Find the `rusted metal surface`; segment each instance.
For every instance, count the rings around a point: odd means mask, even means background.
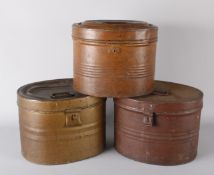
[[[202,108],[202,99],[203,95],[201,91],[192,87],[187,86],[174,83],[159,81],[155,81],[155,89],[153,93],[149,95],[140,97],[115,99],[115,146],[118,152],[130,158],[147,163],[165,165],[175,165],[188,162],[194,159],[197,153],[199,130],[201,110]]]
[[[58,164],[71,162],[80,160],[94,156],[102,152],[105,146],[105,98],[100,98],[92,97],[75,92],[72,88],[72,79],[62,79],[58,80],[53,80],[40,82],[29,84],[19,88],[18,93],[19,118],[22,154],[26,159],[39,164]]]
[[[74,82],[74,88],[78,91],[85,94],[101,97],[127,97],[144,95],[151,93],[153,89],[155,66],[156,43],[157,39],[157,27],[147,23],[138,21],[116,21],[106,20],[107,21],[98,20],[96,21],[86,21],[82,23],[74,23],[72,33],[73,38]]]

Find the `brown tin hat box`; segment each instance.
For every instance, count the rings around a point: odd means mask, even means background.
[[[193,160],[197,153],[200,119],[202,104],[202,98],[203,94],[200,90],[187,86],[179,84],[161,81],[155,81],[155,89],[153,93],[147,96],[132,98],[115,99],[115,144],[117,151],[126,156],[133,159],[147,163],[165,165],[175,165],[184,163]]]
[[[158,28],[154,25],[139,21],[113,20],[92,20],[73,24],[73,28],[72,32],[73,40],[74,89],[82,93],[99,97],[124,97],[137,96],[151,93],[153,89],[153,83],[155,67],[155,58],[156,50],[157,32]]]
[[[98,154],[104,150],[105,144],[105,98],[100,98],[92,97],[75,92],[72,88],[72,79],[57,79],[59,80],[54,80],[38,82],[26,85],[18,89],[19,122],[20,124],[21,146],[23,155],[26,159],[36,163],[45,164],[61,164],[85,159]]]

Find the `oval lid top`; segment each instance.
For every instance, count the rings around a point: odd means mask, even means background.
[[[157,37],[157,27],[153,25],[146,22],[141,21],[125,20],[89,20],[82,22],[73,24],[72,36],[75,38],[85,39],[91,40],[89,39],[96,40],[143,40],[147,39],[151,40],[151,39],[156,41]]]
[[[83,22],[77,23],[76,23],[72,26],[76,27],[92,29],[112,30],[131,30],[151,28],[157,28],[153,25],[143,21],[125,20],[88,20]]]
[[[26,85],[19,88],[17,94],[27,99],[37,100],[46,101],[62,100],[74,98],[85,97],[88,95],[81,94],[73,90],[72,86],[73,82],[73,80],[71,79],[55,79],[57,80],[52,80],[37,82],[29,84]]]
[[[203,95],[203,94],[200,90],[193,87],[188,86],[180,84],[170,82],[160,81],[155,81],[155,87],[153,93],[149,95],[131,98],[137,101],[141,101],[154,103],[175,103],[192,102],[197,101],[202,99]]]

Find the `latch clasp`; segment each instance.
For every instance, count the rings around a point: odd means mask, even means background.
[[[143,123],[147,126],[153,126],[154,124],[154,114],[153,113],[150,115],[145,115],[143,118]]]
[[[65,113],[65,127],[68,127],[81,126],[82,124],[80,113],[80,111],[76,110],[66,110]]]

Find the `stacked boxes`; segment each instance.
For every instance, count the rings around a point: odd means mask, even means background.
[[[21,87],[18,91],[18,98],[22,152],[25,158],[34,162],[44,164],[57,164],[71,162],[84,159],[96,155],[104,150],[105,144],[105,103],[106,97],[113,97],[115,105],[115,147],[118,152],[127,157],[136,160],[147,163],[165,165],[176,165],[191,161],[196,157],[197,150],[200,120],[200,114],[202,107],[202,99],[203,95],[201,91],[192,87],[174,83],[154,80],[157,34],[158,28],[151,24],[139,21],[115,20],[93,20],[80,23],[75,23],[72,30],[73,44],[73,66],[74,75],[73,79],[54,80],[35,83]]]

